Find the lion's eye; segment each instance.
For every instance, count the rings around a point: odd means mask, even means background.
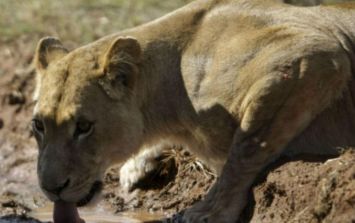
[[[80,136],[87,136],[92,132],[93,128],[93,123],[92,123],[88,121],[78,121],[76,124],[76,128],[74,133],[74,137],[76,138]]]
[[[37,119],[33,119],[32,122],[32,127],[33,131],[43,134],[45,130],[45,128],[43,122]]]

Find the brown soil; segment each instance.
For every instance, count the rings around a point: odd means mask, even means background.
[[[241,222],[355,222],[355,150],[350,150],[334,159],[319,158],[314,160],[310,158],[294,160],[283,159],[271,167],[261,175],[250,194],[250,202],[243,215]],[[38,188],[36,176],[36,145],[29,127],[32,109],[31,95],[34,85],[34,73],[30,62],[32,58],[34,43],[25,37],[16,41],[0,47],[0,217],[0,223],[15,222],[37,222],[26,217],[29,212],[43,206],[47,201]],[[214,175],[188,152],[178,148],[172,148],[172,155],[165,157],[167,165],[161,167],[160,171],[138,185],[138,189],[129,194],[119,188],[118,167],[109,170],[105,180],[105,186],[103,191],[105,204],[112,213],[135,210],[159,211],[166,215],[170,215],[183,210],[202,198],[216,179]]]

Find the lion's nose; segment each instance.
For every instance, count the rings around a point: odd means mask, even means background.
[[[43,189],[45,189],[47,191],[56,195],[59,195],[64,189],[68,187],[70,183],[70,179],[67,179],[65,182],[59,185],[57,184],[48,185],[44,184],[42,185]]]

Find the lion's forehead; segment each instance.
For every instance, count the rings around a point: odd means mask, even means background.
[[[77,51],[70,55],[70,54],[59,61],[51,65],[43,76],[40,92],[40,96],[35,111],[42,116],[55,119],[59,122],[69,119],[80,109],[80,98],[84,89],[93,82],[93,79],[100,75],[101,72],[98,63],[97,57],[89,53]]]

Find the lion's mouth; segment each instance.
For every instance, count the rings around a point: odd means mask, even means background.
[[[77,206],[79,207],[84,206],[90,202],[95,195],[96,194],[100,191],[101,191],[103,183],[99,181],[95,181],[92,186],[89,192],[86,196],[76,203]]]

